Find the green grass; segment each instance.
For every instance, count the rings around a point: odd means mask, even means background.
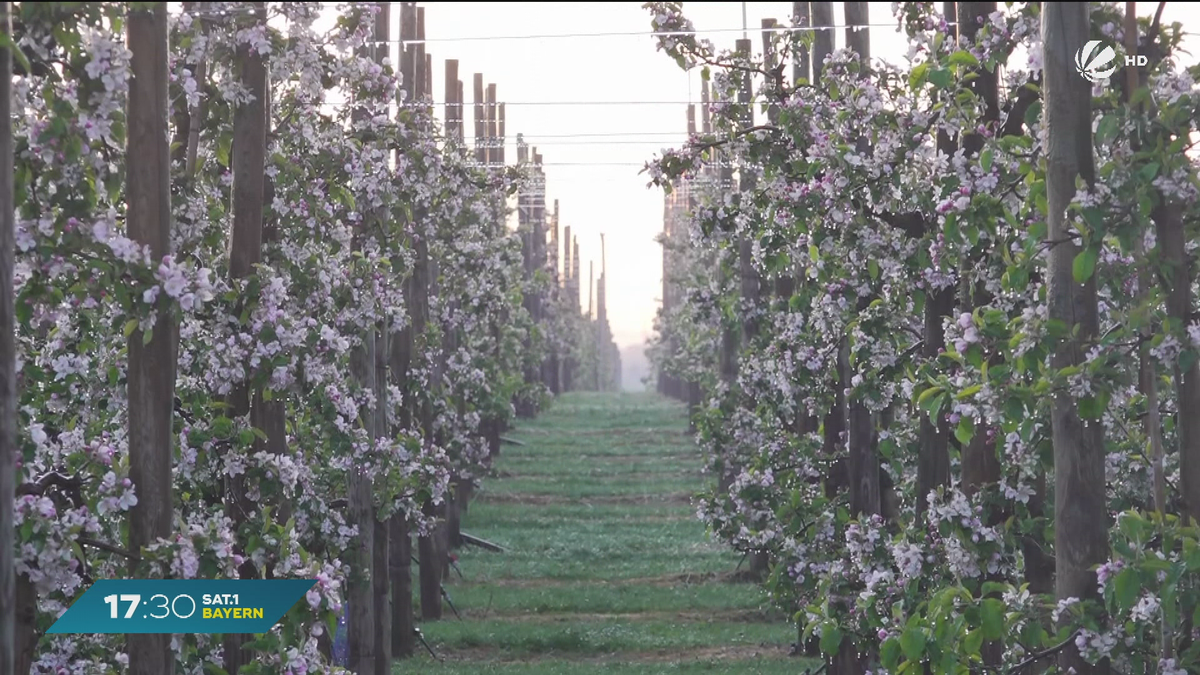
[[[528,614],[534,615],[564,613],[603,614],[629,614],[633,613],[762,611],[764,595],[754,585],[711,582],[702,579],[696,584],[668,583],[663,584],[582,582],[564,584],[528,586],[478,584],[462,585],[449,589],[456,606],[469,616],[488,617],[493,615]]]
[[[571,394],[558,399],[550,411],[506,434],[526,445],[504,445],[493,471],[464,517],[463,530],[506,547],[502,555],[468,547],[457,552],[466,579],[452,578],[446,587],[465,621],[452,618],[420,626],[445,663],[435,662],[426,655],[397,665],[397,672],[446,673],[766,673],[799,673],[812,662],[786,656],[795,631],[785,618],[770,609],[758,585],[734,580],[738,556],[708,538],[689,498],[704,485],[699,454],[687,433],[683,407],[652,395],[612,394]]]
[[[451,662],[440,664],[426,658],[410,671],[440,675],[473,675],[477,674],[512,675],[593,675],[705,674],[718,675],[795,675],[803,672],[804,665],[795,659],[770,657],[733,660],[705,659],[632,663],[610,662],[595,663],[568,661],[494,662]]]

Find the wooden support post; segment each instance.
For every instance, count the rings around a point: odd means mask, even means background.
[[[446,517],[446,534],[444,542],[448,554],[441,557],[445,560],[442,572],[443,579],[450,575],[448,550],[458,548],[460,544],[461,518],[470,482],[457,475],[452,475],[445,505]],[[457,100],[458,89],[457,60],[446,60],[445,89],[447,123],[446,136],[447,145],[457,143],[458,114],[461,109],[461,101]],[[459,350],[460,338],[457,328],[451,324],[443,326],[442,343],[444,358],[448,358]],[[460,415],[465,415],[465,400],[458,400],[457,409]],[[454,298],[450,300],[453,310],[458,308],[458,299]]]
[[[487,135],[488,140],[486,154],[486,162],[489,172],[493,170],[499,159],[499,155],[495,146],[498,139],[498,126],[496,102],[496,84],[487,84],[485,97],[486,105]]]
[[[0,141],[0,673],[16,672],[16,606],[14,508],[17,452],[17,410],[14,282],[13,278],[15,242],[14,163],[12,124],[12,52],[8,47],[0,46]],[[0,34],[12,37],[11,2],[0,2]]]
[[[236,50],[236,76],[253,100],[235,108],[233,114],[232,172],[233,176],[232,194],[233,221],[230,239],[230,278],[236,282],[251,275],[262,257],[265,167],[267,134],[268,65],[265,58],[243,42]],[[252,425],[265,431],[275,427],[275,445],[282,446],[286,441],[281,437],[280,420],[267,419],[283,415],[282,408],[264,401],[261,390],[252,391],[239,387],[232,396],[234,416],[250,413]],[[236,530],[257,507],[247,495],[242,477],[234,477],[228,483],[226,509]],[[224,634],[223,649],[225,672],[235,675],[252,661],[253,655],[242,648],[251,638],[250,634]],[[246,24],[251,25],[267,23],[265,2],[255,2],[252,6],[254,10]],[[242,577],[251,578],[259,576],[255,565],[247,560],[239,570]]]
[[[445,136],[448,142],[454,142],[459,140],[461,132],[462,101],[457,98],[458,90],[458,60],[448,58],[445,62],[445,80],[446,92],[445,115]]]
[[[741,314],[741,334],[736,340],[736,350],[749,345],[757,339],[759,332],[758,314],[762,281],[753,259],[754,236],[744,232],[739,236],[737,257],[740,278]],[[746,108],[742,122],[743,130],[754,125],[753,95],[753,84],[750,72],[742,74],[738,95],[738,103]],[[737,158],[739,163],[739,191],[744,198],[753,193],[757,185],[756,168],[749,165],[744,158]],[[766,551],[750,551],[750,572],[761,577],[766,575],[769,565],[769,558]],[[736,40],[736,49],[739,56],[749,59],[753,45],[749,39]],[[735,381],[739,366],[736,353],[728,356],[733,362],[731,366]],[[765,35],[764,40],[769,48],[770,37]],[[741,467],[731,467],[733,473],[740,471]],[[769,24],[764,20],[764,27],[775,24],[773,19]],[[729,475],[727,480],[732,481],[734,475]],[[748,406],[753,409],[754,405],[751,401]]]
[[[878,417],[869,410],[860,392],[852,392],[846,397],[847,465],[848,490],[851,514],[864,519],[882,512],[882,500],[876,430]],[[868,2],[845,2],[844,6],[847,46],[859,56],[865,66],[869,67],[870,58]],[[840,650],[829,662],[829,675],[849,675],[863,672],[872,657],[870,653],[862,653],[849,641],[843,641]],[[843,337],[839,350],[839,379],[843,388],[852,379],[850,362],[848,337]],[[860,138],[856,144],[860,152],[868,151],[868,139]]]
[[[388,521],[388,546],[387,575],[390,586],[392,618],[390,644],[393,658],[407,658],[415,653],[414,616],[411,569],[412,545],[410,522],[406,515],[397,514]],[[415,45],[405,45],[405,41],[416,40],[416,20],[415,3],[405,2],[400,5],[400,35],[402,41],[400,51],[400,69],[406,94],[406,101],[410,106],[415,100]],[[414,332],[410,326],[401,331],[393,332],[389,339],[388,375],[391,383],[402,390],[406,388],[414,347]],[[412,430],[417,412],[410,405],[405,405],[393,432]],[[415,293],[415,278],[405,279],[404,295],[406,303],[412,303]],[[394,263],[398,270],[403,264],[397,259]]]
[[[606,303],[606,257],[605,234],[600,232],[602,261],[601,272],[596,289],[597,311],[596,325],[598,365],[597,370],[597,390],[602,391],[608,391],[611,387],[611,363],[609,346],[610,342]]]
[[[456,81],[456,100],[459,105],[457,116],[457,140],[461,146],[465,144],[465,103],[463,83],[460,79]]]
[[[711,97],[709,80],[702,80],[701,95],[701,133],[706,136],[712,133],[711,114]],[[695,414],[702,403],[703,391],[699,382],[693,380],[686,383],[687,391],[686,395],[689,411],[689,429],[694,431]],[[719,179],[723,172],[719,169],[715,170],[710,168],[705,170],[705,177],[709,179],[714,178]]]
[[[425,83],[424,90],[429,101],[428,108],[432,113],[433,103],[432,99],[433,87],[433,77],[432,56],[427,53],[425,56],[424,73],[424,77]]]
[[[812,77],[809,47],[800,47],[796,50],[793,68],[793,85],[803,82],[812,82]],[[812,25],[810,2],[793,2],[793,19],[795,27],[808,27]]]
[[[1074,279],[1072,263],[1082,248],[1072,236],[1068,208],[1079,189],[1080,179],[1087,191],[1095,188],[1096,176],[1093,146],[1091,85],[1077,74],[1073,58],[1091,37],[1089,2],[1045,3],[1042,10],[1043,72],[1043,122],[1046,138],[1047,239],[1056,242],[1048,251],[1047,298],[1049,319],[1063,322],[1067,337],[1057,342],[1049,360],[1053,369],[1081,367],[1099,334],[1097,280],[1094,274],[1081,283]],[[1072,596],[1085,602],[1099,599],[1095,568],[1109,558],[1108,528],[1110,519],[1107,507],[1105,473],[1105,425],[1081,419],[1075,394],[1063,389],[1052,395],[1050,416],[1054,466],[1054,510],[1055,596],[1060,602]],[[1106,660],[1091,667],[1072,643],[1058,657],[1060,672],[1108,674],[1111,666]],[[1161,228],[1156,234],[1166,260],[1190,287],[1186,264],[1182,264],[1183,238],[1166,238]],[[1182,495],[1186,508],[1193,513],[1199,506],[1188,493],[1189,450],[1185,434],[1180,439]],[[1180,407],[1191,412],[1180,416],[1180,425],[1192,423],[1195,408]],[[1167,295],[1168,312],[1176,317],[1173,298]],[[1059,626],[1069,624],[1065,616]]]
[[[129,88],[127,104],[126,169],[127,231],[133,241],[149,247],[152,260],[158,261],[171,252],[171,227],[170,162],[168,142],[168,52],[167,3],[159,2],[129,9],[126,44],[131,51]],[[127,371],[129,474],[139,501],[130,511],[128,549],[139,555],[144,547],[171,536],[173,530],[172,427],[178,336],[177,322],[165,309],[168,300],[163,293],[156,303],[157,320],[148,343],[139,329],[129,335]],[[131,634],[126,637],[130,675],[159,675],[175,671],[175,660],[168,634]]]
[[[574,279],[572,300],[575,313],[577,315],[581,314],[581,305],[582,301],[581,294],[581,265],[580,252],[577,235],[572,239],[573,261],[572,278]]]
[[[482,73],[475,73],[473,79],[475,146],[475,162],[483,167],[487,165],[487,155],[488,132],[484,82]]]
[[[549,259],[550,269],[554,281],[556,286],[560,278],[560,258],[559,237],[560,231],[559,218],[560,214],[559,205],[559,200],[555,199],[553,203],[553,209],[551,217],[550,241],[553,252],[553,258]]]
[[[414,36],[416,42],[413,46],[412,66],[412,80],[415,97],[413,103],[419,107],[422,105],[428,95],[427,82],[425,70],[426,58],[426,52],[424,24],[424,7],[416,7],[414,2],[413,16]]]
[[[563,277],[562,300],[558,308],[569,320],[569,325],[573,325],[575,308],[577,304],[577,291],[573,297],[572,292],[577,282],[574,276],[574,267],[571,226],[564,226],[563,237]],[[564,392],[574,391],[575,365],[574,355],[576,346],[575,334],[572,330],[568,335],[567,353],[563,356],[564,362],[563,371],[562,388]]]
[[[772,18],[766,18],[761,20],[764,61],[765,70],[772,75],[766,78],[765,89],[767,95],[771,100],[768,107],[768,121],[773,125],[778,122],[779,109],[775,101],[783,90],[783,67],[778,62],[775,45],[775,39],[777,20]]]
[[[545,177],[542,168],[542,157],[534,147],[532,154],[532,158],[536,180],[534,188],[531,218],[533,243],[533,264],[534,274],[545,270],[547,265],[546,244],[545,185]],[[543,326],[544,332],[544,313],[545,299],[540,291],[533,293],[533,317],[535,322]],[[540,381],[545,385],[549,385],[547,373],[547,361],[544,360],[541,366]]]
[[[444,540],[445,534],[444,524],[438,524],[429,535],[418,537],[420,593],[420,602],[422,618],[427,621],[441,620],[442,615],[441,583],[445,552]],[[415,335],[423,334],[430,320],[430,300],[435,293],[436,273],[428,245],[428,235],[420,237],[417,248],[418,270],[414,270],[420,314],[420,324],[418,329],[417,316],[413,318]],[[416,33],[418,41],[414,66],[418,74],[418,88],[421,102],[429,100],[430,69],[423,42],[425,38],[424,8],[418,7],[416,11]],[[428,442],[436,442],[432,404],[427,400],[422,402],[420,413],[422,433]],[[439,520],[445,517],[444,505],[435,505],[428,500],[423,507],[425,515]],[[435,390],[440,388],[440,382],[433,382],[430,387]],[[440,380],[440,372],[435,371],[433,380]]]
[[[547,314],[556,315],[558,311],[558,305],[561,295],[559,291],[559,272],[560,266],[559,251],[559,201],[555,199],[551,218],[550,245],[549,251],[553,252],[553,257],[548,262],[552,283],[550,292],[552,297],[547,298]],[[551,350],[549,354],[549,389],[553,395],[559,395],[562,390],[562,361],[558,352],[551,343]],[[553,315],[546,318],[552,320]]]
[[[390,551],[391,519],[381,520],[373,508],[371,518],[373,526],[371,573],[371,587],[374,605],[374,622],[371,626],[371,636],[374,643],[374,675],[390,675],[392,658],[393,608],[390,590]],[[378,441],[391,435],[387,418],[388,402],[388,374],[391,334],[385,319],[377,322],[375,329],[375,348],[372,354],[373,362],[366,365],[374,370],[373,391],[375,402],[372,436]],[[374,34],[374,59],[381,65],[387,60],[390,41],[390,3],[380,1],[375,19]],[[370,227],[379,228],[386,215],[375,213],[368,222]]]
[[[563,261],[563,284],[564,290],[568,289],[572,280],[572,270],[571,227],[567,224],[563,229],[563,247],[562,251]]]
[[[834,26],[832,2],[825,0],[810,3],[811,7],[813,27],[816,29],[814,37],[812,59],[812,84],[820,84],[820,76],[825,61],[833,51],[834,41]]]
[[[494,141],[497,154],[498,169],[503,170],[505,163],[505,131],[506,120],[504,103],[497,103],[497,126]]]
[[[416,51],[416,45],[408,43],[416,40],[416,6],[414,2],[401,2],[400,7],[400,70],[402,77],[402,87],[405,92],[404,107],[409,108],[414,105],[418,98],[416,70],[414,66]]]

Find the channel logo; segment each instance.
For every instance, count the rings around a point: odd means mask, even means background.
[[[1090,40],[1075,54],[1075,63],[1077,70],[1082,77],[1092,83],[1102,82],[1110,78],[1118,67],[1115,63],[1116,55],[1114,49],[1098,40]]]

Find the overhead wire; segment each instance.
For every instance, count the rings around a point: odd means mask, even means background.
[[[744,33],[745,27],[724,28],[698,28],[688,31],[628,31],[555,33],[442,37],[428,37],[424,39],[410,39],[368,40],[363,44],[387,44],[420,45],[432,43],[564,39],[626,37],[681,37],[711,34]],[[873,28],[899,28],[898,21],[850,25],[814,26],[784,26],[756,29],[756,32],[771,33],[792,33],[850,29],[857,30]],[[217,18],[255,13],[253,7],[205,12],[188,12],[194,18]],[[370,7],[379,3],[350,4],[354,7]],[[1182,31],[1183,36],[1198,36],[1198,32]],[[960,26],[959,22],[946,22],[947,27]]]
[[[625,31],[556,33],[437,37],[429,37],[422,39],[409,39],[367,40],[362,44],[387,44],[420,45],[432,43],[529,40],[629,37],[680,37],[710,34],[741,33],[745,31],[744,26],[735,28],[698,28],[687,31]],[[855,25],[809,26],[784,26],[760,29],[763,32],[786,33],[809,32],[850,29],[858,30],[870,28],[899,28],[898,22],[874,23]],[[224,10],[187,12],[192,18],[217,18],[252,14],[256,11],[252,8],[237,8]],[[366,8],[379,3],[364,3],[358,7]],[[958,26],[958,23],[950,22],[946,26]]]

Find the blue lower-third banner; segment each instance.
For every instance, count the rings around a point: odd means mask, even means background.
[[[280,579],[268,580],[123,579],[96,581],[49,629],[49,633],[127,634],[134,633],[265,633],[315,585],[316,579]]]

